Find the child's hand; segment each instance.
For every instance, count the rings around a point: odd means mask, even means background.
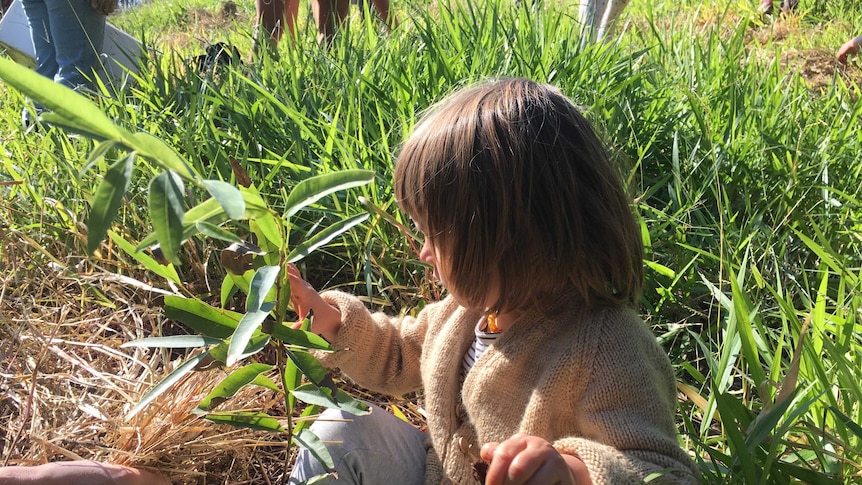
[[[287,269],[291,288],[291,301],[300,321],[295,324],[293,328],[299,328],[303,319],[308,315],[309,311],[313,311],[313,318],[311,331],[320,335],[330,342],[334,341],[341,324],[341,315],[339,310],[325,302],[314,288],[302,278],[298,269],[295,265],[289,264]]]
[[[519,434],[501,443],[486,443],[481,450],[482,459],[490,463],[485,481],[485,485],[576,485],[591,484],[588,471],[582,460],[575,456],[561,454],[547,441],[539,437]]]

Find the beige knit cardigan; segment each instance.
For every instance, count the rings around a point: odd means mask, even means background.
[[[584,460],[595,485],[642,483],[646,476],[656,473],[664,475],[649,483],[698,483],[692,461],[678,445],[674,420],[676,401],[675,381],[669,360],[641,319],[628,307],[583,312],[573,298],[564,298],[546,312],[525,313],[480,356],[461,387],[460,376],[462,358],[474,339],[474,327],[481,314],[461,308],[451,297],[425,307],[417,317],[390,317],[382,313],[371,314],[360,300],[343,292],[324,292],[324,299],[341,310],[343,322],[333,346],[340,351],[322,357],[325,365],[336,366],[359,385],[392,396],[423,389],[430,437],[426,484],[475,484],[471,461],[465,453],[465,445],[502,441],[519,432],[545,438],[562,453],[576,454]]]

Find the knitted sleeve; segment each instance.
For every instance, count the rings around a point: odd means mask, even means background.
[[[678,445],[674,421],[676,402],[675,381],[669,359],[640,319],[623,317],[620,321],[596,322],[592,337],[595,343],[584,356],[583,368],[589,369],[589,382],[573,398],[581,436],[562,438],[553,444],[561,452],[580,456],[590,472],[594,485],[641,483],[649,476],[654,484],[699,484],[692,459]]]
[[[317,353],[323,365],[338,367],[353,381],[367,389],[391,395],[401,395],[421,388],[420,361],[430,307],[424,308],[417,319],[409,316],[391,318],[383,313],[371,313],[359,299],[346,293],[335,291],[328,291],[321,294],[325,301],[339,309],[342,316],[342,324],[332,345],[337,351],[330,354]]]

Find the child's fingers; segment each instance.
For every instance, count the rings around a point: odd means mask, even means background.
[[[483,445],[480,451],[480,456],[485,462],[490,462],[493,456],[494,452],[499,444],[498,442],[490,442]]]
[[[294,326],[295,329],[301,326],[302,322],[306,317],[308,315],[308,311],[298,297],[295,297],[292,292],[291,298],[292,305],[296,314],[298,318],[298,322]]]
[[[290,298],[291,302],[300,322],[308,315],[308,311],[311,305],[307,301],[311,293],[316,293],[316,290],[302,278],[298,268],[293,264],[288,264],[287,267],[291,289],[291,294]]]
[[[569,485],[574,483],[574,479],[566,461],[554,447],[547,441],[539,437],[524,435],[516,435],[501,443],[489,443],[482,447],[481,454],[483,459],[490,462],[485,485]]]
[[[287,266],[287,270],[290,277],[293,279],[295,278],[302,279],[301,276],[300,272],[296,265],[290,262]]]
[[[489,462],[485,485],[508,485],[516,482],[509,481],[510,475],[509,469],[516,456],[523,451],[526,446],[526,442],[521,435],[516,436],[496,445],[493,449],[490,457],[485,458],[485,450],[484,446],[481,453],[484,459]]]

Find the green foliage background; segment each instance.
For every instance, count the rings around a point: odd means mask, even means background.
[[[299,39],[250,64],[200,76],[188,68],[187,57],[201,52],[199,45],[174,45],[166,33],[192,29],[196,13],[220,8],[210,0],[153,2],[111,20],[130,32],[160,39],[137,84],[121,87],[119,97],[99,100],[106,113],[124,126],[152,133],[177,149],[203,177],[233,182],[229,159],[236,158],[276,210],[297,181],[312,175],[356,168],[375,170],[374,184],[333,196],[295,221],[293,245],[320,226],[367,210],[373,217],[306,261],[304,270],[318,287],[344,286],[393,312],[414,308],[440,293],[425,278],[408,225],[395,207],[390,180],[398,146],[422,111],[452,90],[492,76],[525,76],[557,85],[582,106],[606,137],[630,182],[647,249],[647,276],[642,310],[676,365],[682,399],[679,415],[680,440],[694,454],[708,483],[861,483],[862,385],[857,375],[862,351],[859,284],[862,169],[858,64],[835,69],[831,81],[812,90],[785,54],[794,52],[833,51],[862,23],[862,7],[851,0],[801,1],[798,13],[778,24],[760,19],[754,2],[634,0],[611,43],[582,47],[574,6],[548,2],[513,4],[505,1],[395,4],[400,26],[386,36],[371,16],[355,17],[327,51],[314,43],[310,25],[302,21]],[[97,180],[77,176],[93,144],[52,129],[26,135],[18,126],[22,95],[0,85],[1,180],[21,183],[2,186],[5,229],[22,232],[50,249],[44,258],[84,259],[86,239],[82,227]],[[149,232],[143,194],[155,168],[141,164],[114,229],[137,242]],[[205,295],[205,277],[220,278],[220,266],[209,257],[214,243],[201,239],[187,242],[180,271],[190,294]],[[249,21],[206,32],[206,42],[226,40],[249,52],[251,34]],[[789,27],[792,34],[778,41],[777,31]],[[249,17],[248,5],[240,5],[240,21]],[[131,262],[115,271],[136,271]]]

